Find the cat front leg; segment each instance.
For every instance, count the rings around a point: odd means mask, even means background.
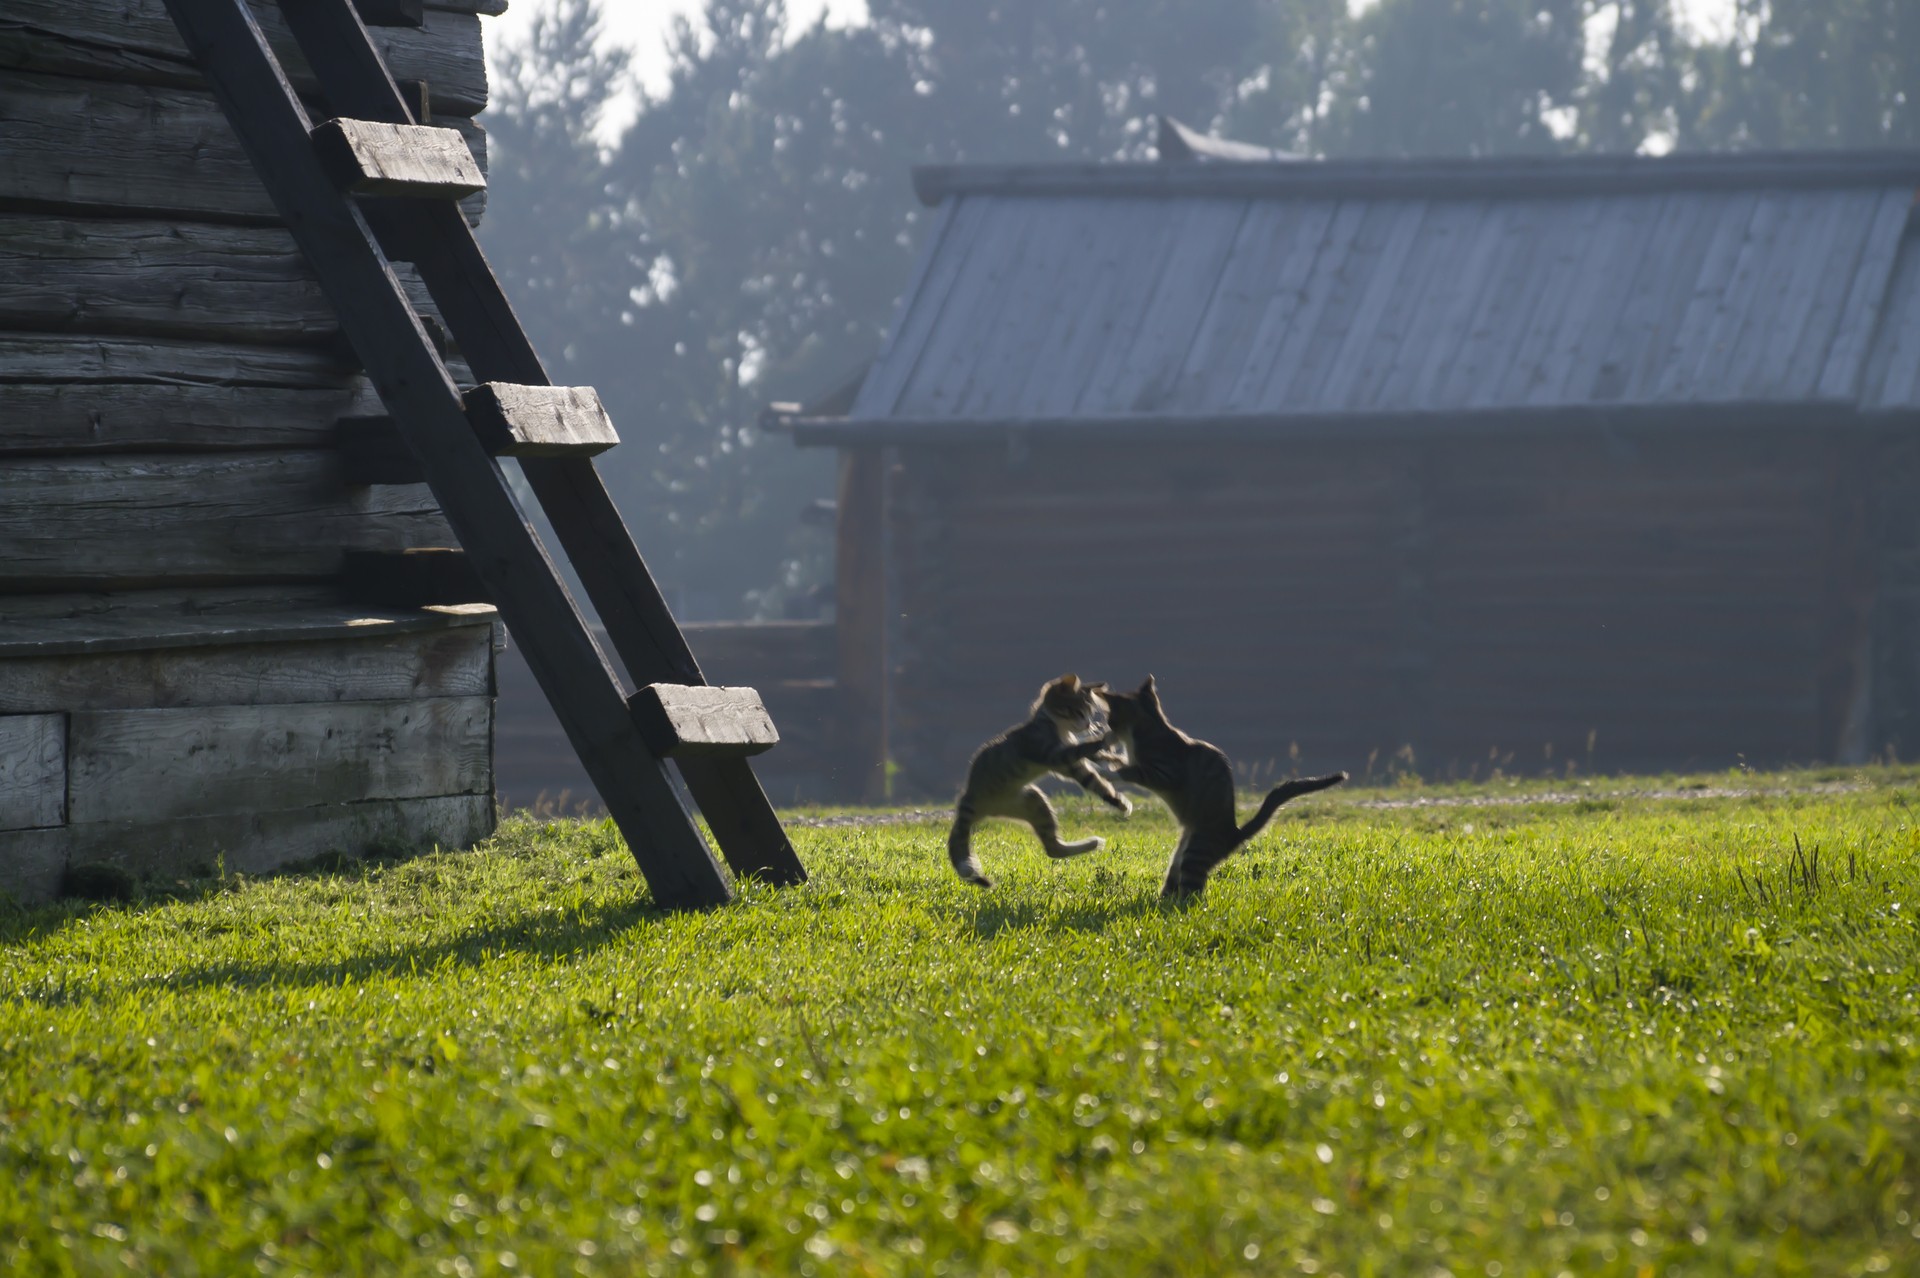
[[[1131,816],[1132,802],[1117,790],[1088,760],[1082,760],[1070,766],[1063,774],[1125,816]]]

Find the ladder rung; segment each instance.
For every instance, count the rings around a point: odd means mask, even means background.
[[[681,759],[693,757],[740,757],[761,753],[778,744],[779,736],[755,688],[696,686],[655,683],[640,689],[628,701],[643,739],[657,757]]]
[[[348,484],[355,486],[426,483],[424,471],[391,417],[383,415],[338,418],[335,428],[336,447],[342,452]]]
[[[363,23],[370,27],[411,27],[418,28],[424,26],[424,0],[354,0],[354,5]]]
[[[483,444],[495,456],[530,457],[589,457],[618,444],[618,435],[594,388],[520,385],[490,381],[466,393],[464,400],[469,419]]]
[[[452,548],[418,548],[395,551],[346,550],[344,570],[347,593],[359,602],[385,608],[403,609],[445,605],[491,602],[490,596],[464,551]]]
[[[485,189],[486,181],[460,133],[451,129],[335,118],[316,127],[311,134],[316,150],[339,188],[350,193],[369,196],[462,197]]]

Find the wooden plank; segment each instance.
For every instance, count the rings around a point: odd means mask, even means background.
[[[492,628],[484,625],[451,630],[399,633],[378,626],[348,631],[338,639],[21,658],[0,662],[0,716],[74,710],[135,709],[308,702],[379,701],[442,697],[492,696]]]
[[[1554,304],[1545,291],[1548,280],[1540,264],[1551,261],[1558,225],[1553,204],[1539,200],[1523,203],[1508,222],[1510,237],[1493,287],[1488,291],[1450,377],[1441,382],[1436,402],[1447,407],[1485,408],[1500,401],[1501,393],[1535,313]],[[1572,331],[1578,333],[1602,311],[1570,309]],[[1642,206],[1630,204],[1605,215],[1632,221]],[[1616,304],[1603,297],[1591,303],[1598,309]]]
[[[489,381],[467,392],[464,400],[469,417],[482,442],[494,456],[535,457],[589,457],[615,446],[620,440],[593,387],[529,386]]]
[[[317,152],[341,189],[352,194],[381,197],[458,198],[485,189],[486,180],[458,132],[452,129],[337,118],[318,124],[312,135]]]
[[[336,315],[290,235],[281,229],[172,221],[61,218],[43,214],[0,214],[0,329],[201,338],[232,342],[317,344],[341,339]],[[418,314],[437,315],[432,299],[411,267],[397,270]]]
[[[28,73],[0,75],[0,120],[7,121],[7,164],[0,166],[0,208],[115,212],[205,220],[272,224],[281,218],[216,103],[204,93],[158,86],[93,81]],[[484,132],[471,122],[453,120],[482,173],[486,168]],[[461,202],[465,213],[476,220],[485,206],[483,192]]]
[[[1860,375],[1893,278],[1912,209],[1912,193],[1907,190],[1883,192],[1874,217],[1861,260],[1846,301],[1841,325],[1835,334],[1818,377],[1818,393],[1825,397],[1852,398],[1859,393]]]
[[[956,201],[938,209],[922,246],[912,276],[867,377],[863,381],[849,416],[872,416],[893,411],[929,334],[956,279],[962,272],[973,237],[987,215],[981,202]]]
[[[0,484],[9,498],[0,507],[0,593],[152,586],[166,582],[319,578],[338,575],[347,549],[380,550],[451,543],[451,533],[430,493],[420,486],[348,489],[340,457],[333,453],[263,452],[206,455],[149,455],[16,459],[0,464]]]
[[[1728,196],[1720,207],[1712,234],[1702,252],[1692,288],[1662,349],[1657,351],[1642,380],[1642,397],[1651,400],[1686,400],[1694,397],[1696,385],[1692,377],[1700,362],[1701,346],[1737,263],[1759,199],[1757,192],[1743,192]]]
[[[488,696],[389,701],[74,712],[69,718],[69,820],[75,824],[109,821],[161,821],[183,817],[355,802],[491,792],[492,701]]]
[[[1696,354],[1678,374],[1693,388],[1691,398],[1698,400],[1725,399],[1731,384],[1725,374],[1736,357],[1739,334],[1752,309],[1754,295],[1762,284],[1762,275],[1789,204],[1789,196],[1779,192],[1766,192],[1757,199],[1753,216],[1747,227],[1726,286],[1716,301],[1710,320],[1703,326]]]
[[[657,757],[720,756],[737,757],[761,753],[778,744],[780,738],[757,692],[751,688],[650,684],[635,692],[628,701],[642,734]]]
[[[1390,359],[1399,335],[1391,316],[1409,306],[1416,298],[1422,269],[1431,265],[1430,259],[1410,258],[1430,214],[1430,205],[1424,201],[1408,201],[1400,206],[1353,316],[1347,323],[1330,364],[1307,400],[1332,408],[1347,407],[1355,400],[1367,398],[1375,382],[1365,375],[1369,365],[1383,357],[1374,353],[1377,342],[1385,346],[1384,358]]]
[[[0,19],[0,69],[48,73],[78,78],[204,89],[204,80],[190,60],[162,0],[10,0]],[[422,29],[379,29],[370,33],[396,79],[427,84],[433,111],[444,117],[472,117],[487,105],[488,89],[481,25],[470,4],[464,12],[430,5]],[[249,0],[253,13],[297,90],[317,96],[318,85],[274,0]]]
[[[1838,200],[1806,194],[1791,200],[1778,233],[1757,272],[1758,280],[1720,385],[1708,388],[1716,398],[1741,400],[1779,395],[1778,379],[1786,361],[1774,362],[1773,352],[1779,342],[1794,343],[1807,320],[1813,289],[1826,265],[1834,227],[1845,210]]]
[[[1355,385],[1346,402],[1349,407],[1367,409],[1406,404],[1406,388],[1416,376],[1434,344],[1448,342],[1450,335],[1440,332],[1439,325],[1462,291],[1470,291],[1463,272],[1489,212],[1484,201],[1448,201],[1432,203],[1410,256],[1412,264],[1403,277],[1402,289],[1381,319]]]
[[[1451,373],[1455,361],[1471,337],[1473,319],[1484,303],[1485,294],[1496,285],[1497,265],[1504,260],[1516,212],[1514,206],[1488,202],[1485,213],[1464,255],[1464,265],[1451,301],[1428,331],[1428,346],[1417,367],[1407,369],[1410,386],[1400,394],[1401,403],[1424,405],[1432,402],[1438,388]]]
[[[1262,406],[1290,402],[1287,395],[1321,326],[1322,319],[1335,296],[1365,218],[1366,206],[1357,200],[1339,204],[1301,291],[1301,299],[1255,393],[1250,394],[1251,401]]]
[[[168,879],[211,872],[217,863],[230,873],[262,874],[328,854],[359,856],[399,849],[468,849],[492,833],[495,823],[492,795],[474,794],[222,814],[163,821],[105,822],[0,835],[0,882],[18,899],[30,903],[54,898],[66,866],[111,865],[135,876]]]
[[[341,568],[348,597],[382,608],[410,609],[484,602],[489,589],[464,551],[453,547],[416,547],[393,551],[348,550]]]
[[[115,383],[57,384],[0,384],[0,458],[11,454],[294,449],[319,450],[335,444],[334,424],[341,418],[378,410],[378,400],[369,384],[349,382],[346,386],[329,390]]]
[[[1568,377],[1576,398],[1604,402],[1624,400],[1642,380],[1641,368],[1653,363],[1681,313],[1718,225],[1719,204],[1713,195],[1687,193],[1670,198],[1651,226],[1644,252],[1610,330]]]
[[[732,898],[726,876],[633,724],[617,679],[534,531],[466,419],[458,388],[435,356],[358,209],[335,189],[307,141],[313,128],[245,13],[217,0],[168,0],[169,11],[211,81],[226,116],[242,129],[246,154],[279,203],[300,215],[291,228],[320,275],[416,456],[420,457],[462,545],[473,554],[523,649],[620,827],[658,903],[668,908],[715,905]],[[409,119],[405,104],[359,24],[344,9],[309,5],[284,10],[342,112],[397,123]],[[487,359],[504,331],[519,332],[503,299],[479,312],[471,344],[449,280],[421,259],[421,267],[468,354]],[[472,292],[499,290],[470,236],[455,224],[447,243]],[[536,385],[547,380],[537,361],[527,376],[491,370],[488,379]],[[452,209],[445,202],[420,202],[425,208]],[[530,459],[529,466],[574,464]]]
[[[1795,270],[1796,279],[1762,360],[1762,377],[1750,387],[1774,396],[1804,398],[1816,395],[1830,344],[1846,320],[1846,303],[1862,261],[1871,248],[1871,226],[1880,201],[1877,191],[1837,193],[1831,198],[1832,210],[1822,233],[1800,250],[1813,264],[1803,261]]]
[[[64,713],[0,713],[0,832],[56,826],[65,823],[67,787],[66,741],[67,720]]]
[[[975,340],[965,361],[946,370],[954,376],[934,385],[954,411],[980,417],[1019,411],[1029,385],[1037,392],[1049,387],[1064,398],[1077,388],[1075,370],[1063,364],[1054,343],[1069,338],[1086,316],[1083,306],[1102,269],[1095,226],[1050,203],[1038,211],[1018,247],[1019,260],[1001,289],[981,292],[968,329]]]

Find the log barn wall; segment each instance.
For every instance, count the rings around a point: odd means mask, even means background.
[[[335,440],[338,419],[381,411],[327,303],[180,42],[162,0],[10,0],[0,18],[0,513],[0,889],[31,900],[56,892],[67,869],[101,862],[167,876],[216,863],[253,872],[326,853],[434,843],[465,847],[492,829],[495,614],[483,605],[396,611],[357,603],[346,554],[454,544],[425,485],[356,485]],[[504,0],[428,0],[425,27],[375,29],[396,79],[417,82],[436,124],[458,129],[484,166],[485,134],[473,120],[487,102],[481,15],[504,11]],[[254,9],[299,88],[313,87],[273,2]],[[423,317],[436,312],[409,267],[399,267]]]

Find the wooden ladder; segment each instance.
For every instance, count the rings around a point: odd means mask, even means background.
[[[670,781],[663,762],[671,757],[734,873],[788,885],[807,875],[746,758],[778,740],[754,690],[710,688],[594,467],[591,456],[618,441],[592,388],[553,388],[457,205],[459,198],[484,188],[484,179],[457,131],[420,126],[362,23],[418,25],[418,0],[291,0],[281,6],[333,117],[314,125],[243,0],[166,0],[169,11],[267,190],[324,288],[391,419],[459,539],[470,569],[506,622],[639,865],[657,903],[666,908],[703,907],[731,899],[730,881]],[[638,691],[630,696],[595,639],[495,459],[515,456]],[[437,304],[450,336],[482,385],[463,396],[389,261],[412,261]]]

